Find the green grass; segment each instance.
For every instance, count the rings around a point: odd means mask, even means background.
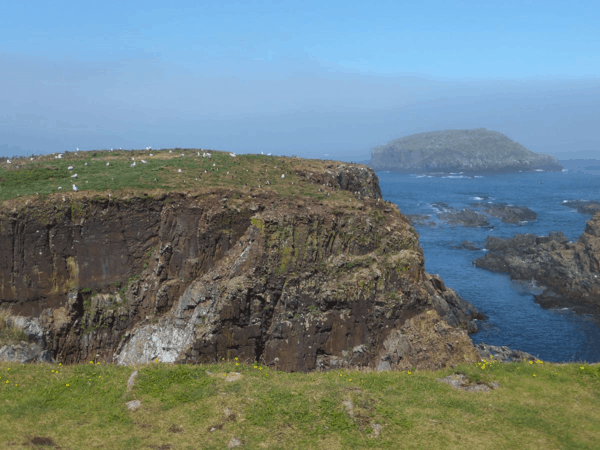
[[[0,448],[29,448],[33,438],[46,438],[62,448],[171,448],[176,449],[225,448],[233,436],[244,443],[244,448],[304,449],[391,448],[474,448],[597,449],[600,435],[600,365],[574,364],[504,364],[468,365],[432,372],[383,372],[337,371],[305,374],[276,372],[254,364],[232,362],[199,366],[155,364],[139,367],[139,377],[132,392],[127,392],[126,385],[133,368],[91,363],[69,366],[0,364]],[[455,389],[436,380],[458,370],[479,382],[499,381],[500,387],[490,392],[467,392]],[[135,412],[128,411],[124,403],[133,399],[141,400],[143,406]],[[226,381],[224,375],[234,370],[243,375],[238,381]],[[381,426],[378,438],[374,436],[374,424]]]
[[[331,199],[345,197],[348,193],[339,193],[332,189],[307,181],[306,177],[297,175],[298,171],[322,173],[333,166],[331,161],[307,160],[291,157],[278,157],[259,155],[239,155],[234,158],[227,152],[210,151],[212,158],[198,157],[205,151],[198,149],[172,149],[172,154],[168,150],[93,151],[64,154],[60,160],[53,155],[14,159],[8,164],[5,159],[0,159],[0,202],[18,198],[44,198],[50,195],[86,195],[98,193],[129,194],[156,194],[160,192],[178,191],[182,192],[214,188],[259,189],[274,192],[281,196],[307,196],[324,200],[330,193]],[[79,188],[79,194],[73,193],[73,183]],[[131,167],[133,157],[137,166]],[[70,177],[75,174],[79,176],[75,179]],[[68,166],[74,166],[70,172]]]

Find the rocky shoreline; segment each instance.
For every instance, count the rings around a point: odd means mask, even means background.
[[[520,234],[508,239],[488,237],[482,246],[490,250],[484,256],[474,261],[474,265],[491,271],[508,273],[515,280],[533,281],[543,292],[534,296],[539,305],[549,308],[568,308],[579,314],[589,314],[596,323],[600,324],[600,213],[598,213],[587,222],[586,229],[577,242],[570,242],[562,232],[551,233],[547,236],[537,236],[530,234]]]

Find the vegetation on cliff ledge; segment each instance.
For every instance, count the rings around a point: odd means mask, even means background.
[[[130,391],[127,384],[134,368],[91,362],[69,366],[44,364],[24,365],[0,363],[0,447],[5,448],[27,448],[47,445],[56,448],[89,448],[220,449],[240,443],[244,448],[327,449],[370,448],[460,449],[467,448],[506,449],[597,448],[600,437],[599,421],[600,365],[576,364],[478,363],[435,371],[370,372],[339,370],[322,373],[287,373],[271,370],[258,364],[245,364],[233,360],[210,365],[170,365],[158,363],[138,366],[139,375]],[[499,387],[487,392],[472,392],[456,389],[437,380],[457,372],[463,373],[476,385],[499,383]],[[138,399],[137,411],[128,410],[127,403]]]

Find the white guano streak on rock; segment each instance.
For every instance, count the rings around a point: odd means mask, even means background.
[[[196,308],[190,319],[182,327],[176,324],[176,319],[170,316],[161,320],[161,323],[152,325],[144,325],[133,332],[133,336],[129,340],[114,357],[114,361],[119,365],[143,364],[153,361],[174,363],[183,350],[187,349],[196,336],[195,331],[195,326],[198,316],[201,312],[203,308]]]

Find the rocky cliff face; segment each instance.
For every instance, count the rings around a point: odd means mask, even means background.
[[[372,159],[369,165],[377,170],[385,170],[408,173],[432,173],[447,172],[484,173],[514,172],[539,170],[550,171],[561,171],[563,167],[554,156],[547,154],[536,154],[501,133],[484,129],[474,129],[472,130],[447,130],[415,134],[392,141],[386,144],[372,149]]]
[[[536,296],[536,301],[547,307],[569,307],[580,313],[592,314],[595,321],[600,322],[600,213],[597,213],[587,224],[585,231],[577,242],[571,243],[561,232],[539,237],[529,234],[521,234],[509,239],[489,237],[483,245],[490,251],[485,256],[476,260],[474,265],[493,271],[508,272],[514,280],[534,281],[538,287],[545,288],[544,292]]]
[[[155,360],[192,363],[238,358],[243,361],[259,361],[281,370],[302,371],[342,367],[368,366],[382,370],[400,367],[438,367],[479,358],[466,332],[476,330],[474,319],[483,317],[438,278],[426,274],[417,234],[395,206],[383,201],[374,172],[357,166],[340,166],[332,171],[304,174],[319,183],[352,192],[346,202],[335,202],[309,197],[280,197],[275,192],[220,190],[113,198],[72,194],[12,206],[0,218],[0,303],[9,303],[15,313],[39,317],[47,350],[66,364],[95,359],[127,364]]]

